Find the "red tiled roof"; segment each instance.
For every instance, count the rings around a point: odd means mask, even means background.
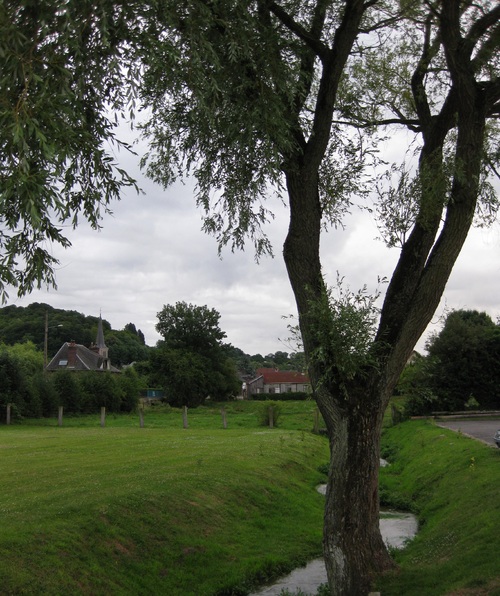
[[[294,371],[281,371],[269,368],[260,368],[256,370],[256,376],[264,376],[264,384],[289,383],[295,384],[298,383],[309,383],[310,381],[307,375]]]

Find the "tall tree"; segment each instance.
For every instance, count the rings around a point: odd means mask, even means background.
[[[396,3],[364,0],[272,1],[188,0],[161,3],[147,26],[156,39],[147,49],[143,99],[153,114],[144,129],[152,148],[145,160],[150,176],[166,185],[185,172],[194,172],[198,183],[198,202],[206,210],[205,229],[215,234],[221,245],[243,246],[246,235],[253,237],[258,255],[271,249],[260,228],[268,216],[264,203],[271,187],[287,199],[291,219],[283,253],[297,305],[301,335],[318,404],[327,425],[332,450],[325,512],[324,549],[331,594],[367,594],[373,572],[390,568],[392,564],[380,535],[378,493],[379,442],[383,413],[406,361],[432,317],[469,230],[482,192],[494,216],[497,201],[486,185],[486,167],[498,163],[496,126],[486,123],[499,115],[500,84],[498,79],[500,6],[494,1],[477,4],[453,0]],[[339,297],[325,287],[320,256],[320,232],[327,223],[338,224],[348,209],[353,191],[361,194],[360,176],[367,145],[363,134],[344,130],[342,122],[361,127],[400,124],[416,134],[419,157],[414,179],[408,179],[412,166],[400,166],[402,176],[396,188],[383,190],[379,208],[390,244],[400,241],[400,255],[377,319],[371,297],[341,289]],[[398,226],[389,224],[398,215]]]
[[[150,355],[150,376],[153,381],[163,386],[172,405],[197,407],[209,396],[216,400],[227,400],[235,397],[241,388],[241,384],[236,374],[236,370],[222,341],[226,336],[219,326],[220,313],[205,306],[198,306],[179,301],[174,305],[165,305],[157,315],[158,321],[156,328],[163,338]]]
[[[420,397],[427,391],[433,398],[429,405],[431,410],[463,410],[469,407],[471,401],[482,409],[498,409],[500,402],[500,368],[498,364],[500,357],[500,329],[485,312],[458,310],[449,314],[440,333],[432,336],[427,344],[428,355],[421,364],[407,387],[407,395],[409,399],[409,406],[415,414],[429,413],[423,410],[426,404]],[[422,411],[417,409],[420,404]]]

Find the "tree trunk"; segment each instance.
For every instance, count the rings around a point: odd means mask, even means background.
[[[331,458],[327,489],[324,522],[324,557],[332,596],[368,595],[374,574],[394,567],[380,533],[378,480],[380,456],[380,435],[384,408],[381,402],[363,382],[357,387],[352,387],[350,392],[359,395],[359,399],[351,397],[347,406],[339,407],[338,400],[320,390],[318,400],[328,427],[330,444]],[[321,407],[324,400],[329,400],[326,408]]]

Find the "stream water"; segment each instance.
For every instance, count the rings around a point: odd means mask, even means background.
[[[327,583],[326,571],[323,559],[317,559],[309,562],[305,567],[299,568],[271,585],[254,592],[251,596],[278,596],[285,589],[293,593],[300,589],[306,595],[315,595],[320,584]],[[418,525],[416,517],[411,514],[392,511],[381,512],[380,525],[381,533],[386,543],[390,546],[397,548],[403,547],[406,541],[412,538],[417,533]],[[321,486],[317,489],[323,493],[326,487]]]

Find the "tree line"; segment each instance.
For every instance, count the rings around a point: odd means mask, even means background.
[[[251,378],[259,367],[281,368],[288,370],[293,366],[304,367],[303,354],[279,351],[264,356],[257,354],[251,356],[223,341],[226,335],[219,325],[220,314],[213,308],[178,302],[174,305],[165,305],[158,315],[157,330],[163,338],[153,347],[146,346],[142,332],[129,322],[122,331],[113,330],[107,321],[102,320],[105,339],[112,365],[123,366],[123,375],[104,372],[73,374],[67,370],[43,375],[43,341],[45,317],[49,313],[50,329],[48,347],[49,359],[70,336],[88,347],[96,338],[98,319],[75,312],[55,309],[45,304],[34,303],[26,307],[9,306],[0,309],[1,340],[0,353],[3,382],[0,386],[0,404],[12,403],[18,416],[36,417],[53,415],[59,405],[64,405],[67,413],[87,413],[103,406],[114,412],[133,410],[137,405],[140,391],[150,387],[162,389],[166,399],[170,405],[196,407],[210,398],[217,401],[233,399],[241,393],[242,380]]]
[[[134,411],[137,406],[141,382],[138,376],[133,369],[128,369],[120,374],[92,371],[77,374],[64,370],[48,374],[43,371],[44,358],[43,353],[30,341],[10,346],[0,345],[0,420],[5,420],[7,404],[11,404],[11,412],[14,419],[26,417],[30,418],[49,417],[57,415],[59,406],[63,406],[66,413],[71,414],[96,413],[103,405],[109,411],[114,413]]]
[[[64,342],[72,341],[89,347],[96,340],[99,317],[93,316],[88,316],[73,310],[57,309],[47,304],[34,302],[26,307],[11,305],[0,308],[0,342],[9,345],[28,341],[33,343],[40,352],[44,350],[46,316],[48,321],[47,348],[49,359],[54,355]],[[102,319],[102,324],[111,360],[118,367],[135,361],[139,361],[147,358],[149,349],[146,345],[144,335],[133,323],[128,323],[123,330],[113,330],[108,320]]]
[[[441,331],[431,336],[426,345],[427,356],[418,355],[404,370],[397,388],[397,393],[404,396],[404,410],[407,415],[427,415],[439,410],[447,412],[500,409],[500,325],[492,320],[486,313],[473,310],[455,310],[447,316]]]

